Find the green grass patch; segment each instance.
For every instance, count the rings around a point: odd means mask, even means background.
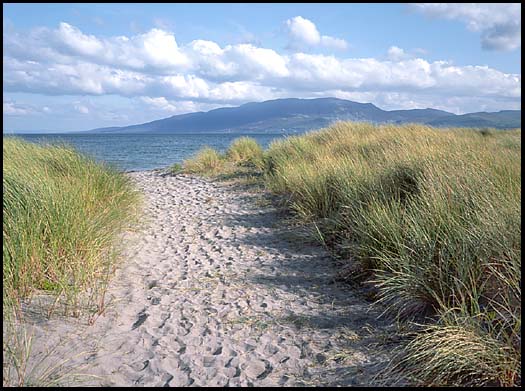
[[[252,166],[261,168],[263,163],[263,151],[254,138],[246,137],[241,137],[233,141],[226,153],[227,160],[238,166]]]
[[[18,302],[41,290],[63,297],[74,311],[80,295],[88,290],[93,294],[107,277],[115,259],[114,247],[118,235],[130,226],[136,213],[139,199],[128,178],[116,170],[98,163],[65,146],[40,146],[11,138],[3,139],[3,301]]]
[[[44,356],[29,369],[28,365],[33,336],[27,331],[20,305],[36,294],[50,298],[41,310],[48,316],[59,308],[67,315],[79,316],[87,313],[90,319],[104,308],[104,293],[117,259],[117,245],[119,236],[124,230],[134,227],[138,222],[139,194],[126,176],[110,167],[97,163],[66,146],[40,146],[13,138],[4,138],[3,143],[3,322],[4,328],[3,361],[3,386],[24,386],[51,385],[57,379],[75,374],[62,373],[60,365]]]
[[[198,152],[195,156],[183,162],[182,167],[182,171],[187,173],[207,175],[211,175],[219,173],[224,167],[224,159],[219,152],[209,147],[205,147]]]

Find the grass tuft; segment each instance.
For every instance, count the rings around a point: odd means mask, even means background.
[[[65,314],[79,316],[83,310],[101,310],[107,281],[114,267],[116,259],[116,246],[121,232],[135,225],[140,198],[127,177],[110,167],[97,163],[66,146],[39,146],[12,137],[3,139],[3,311],[4,337],[11,341],[7,346],[4,342],[4,371],[10,372],[8,378],[19,378],[15,383],[26,384],[24,377],[31,337],[22,335],[16,330],[22,319],[21,305],[36,294],[54,297],[46,311],[49,316],[60,302]]]
[[[65,296],[73,304],[80,293],[94,287],[107,273],[113,259],[109,250],[114,246],[116,238],[129,224],[136,211],[138,195],[126,177],[115,170],[97,163],[64,146],[39,146],[10,138],[3,141],[3,270],[4,295],[19,299],[28,297],[38,289]]]
[[[263,161],[263,151],[255,139],[248,137],[240,137],[232,142],[226,153],[227,160],[238,166],[247,166],[262,167]]]
[[[209,147],[205,147],[197,153],[194,157],[187,160],[183,162],[182,169],[184,172],[196,174],[212,175],[218,173],[224,166],[224,160],[222,156],[215,150]]]

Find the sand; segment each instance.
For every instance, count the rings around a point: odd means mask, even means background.
[[[298,239],[296,231],[288,225],[263,195],[232,185],[184,175],[170,176],[157,171],[128,173],[145,195],[144,228],[138,232],[126,234],[122,243],[125,250],[122,261],[110,283],[106,295],[107,310],[90,326],[81,320],[57,317],[35,320],[32,328],[34,335],[30,366],[40,363],[33,372],[34,377],[42,377],[62,385],[136,386],[330,386],[373,385],[373,375],[391,358],[392,344],[385,342],[394,331],[390,321],[378,320],[381,308],[373,308],[361,292],[335,280],[338,267],[319,244]]]

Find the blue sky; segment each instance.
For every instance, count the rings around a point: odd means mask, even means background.
[[[386,110],[432,107],[458,113],[521,108],[521,9],[519,4],[218,4],[4,4],[4,61],[3,70],[4,130],[78,130],[138,123],[194,111],[206,111],[213,108],[286,97],[310,98],[332,96],[363,102],[371,102]]]

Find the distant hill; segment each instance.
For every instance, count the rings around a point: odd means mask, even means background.
[[[226,132],[271,133],[284,131],[291,132],[300,132],[326,126],[333,122],[341,120],[362,121],[377,123],[420,123],[438,127],[492,127],[501,129],[521,127],[521,110],[507,110],[494,113],[483,112],[458,115],[444,111],[429,108],[423,109],[384,111],[370,103],[361,103],[335,98],[301,99],[291,98],[244,104],[238,107],[216,109],[206,112],[200,112],[178,115],[146,123],[122,127],[101,128],[87,131],[93,133],[143,133],[148,132],[163,133]]]
[[[434,120],[427,122],[429,125],[436,126],[444,126],[451,127],[449,126],[472,127],[491,127],[503,129],[508,128],[521,128],[521,110],[505,110],[503,111],[489,113],[485,112],[471,113],[449,117],[438,118]]]

